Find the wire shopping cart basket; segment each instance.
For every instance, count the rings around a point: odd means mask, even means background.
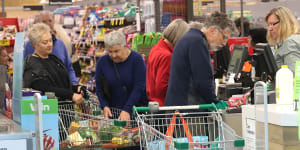
[[[135,120],[124,121],[120,121],[117,119],[122,110],[115,108],[110,108],[112,115],[112,117],[108,119],[102,115],[102,110],[100,110],[100,105],[98,104],[88,102],[82,105],[66,104],[59,106],[59,119],[60,141],[60,149],[107,149],[105,148],[114,149],[126,147],[130,147],[139,144],[139,141],[134,140],[139,136],[139,130],[137,124]]]
[[[196,105],[184,106],[175,106],[159,107],[157,103],[149,103],[149,107],[134,107],[134,112],[138,124],[140,128],[141,141],[140,142],[141,149],[156,150],[179,150],[192,149],[215,150],[234,150],[243,149],[244,145],[244,139],[240,137],[227,125],[222,120],[221,113],[217,111],[215,104]],[[191,112],[192,109],[207,109],[211,112],[205,112],[195,111]],[[141,112],[151,112],[147,114]],[[178,112],[179,110],[184,112]],[[155,112],[157,113],[150,113]]]

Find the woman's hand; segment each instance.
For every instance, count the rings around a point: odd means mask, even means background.
[[[121,112],[118,119],[121,120],[125,120],[126,121],[130,120],[130,114],[129,113],[125,111],[121,111]]]
[[[74,93],[72,99],[75,104],[80,104],[84,102],[84,99],[82,95],[80,94]]]
[[[104,110],[104,116],[105,118],[112,117],[112,114],[109,107],[105,106],[107,107],[104,107],[103,112]]]
[[[77,93],[81,94],[83,97],[86,93],[86,87],[84,86],[78,86],[77,89]]]

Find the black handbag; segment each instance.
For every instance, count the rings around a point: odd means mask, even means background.
[[[103,98],[105,98],[110,104],[111,100],[111,94],[110,90],[109,85],[106,79],[102,74],[99,79],[100,79],[101,84],[100,85],[100,90]]]

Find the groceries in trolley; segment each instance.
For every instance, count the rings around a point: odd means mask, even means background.
[[[139,141],[139,134],[138,127],[133,128],[129,129],[127,127],[123,127],[119,126],[120,124],[109,121],[104,123],[100,120],[86,120],[88,121],[72,122],[69,129],[69,131],[68,129],[69,134],[66,140],[60,143],[64,146],[70,145],[77,146],[88,146],[108,148],[111,147],[120,147],[136,145]]]
[[[139,128],[134,120],[124,121],[117,120],[115,116],[118,116],[121,110],[113,108],[111,110],[113,117],[109,119],[105,118],[100,111],[94,108],[99,108],[99,106],[90,106],[90,104],[83,106],[70,106],[71,104],[68,106],[60,106],[59,110],[60,116],[60,147],[79,148],[114,148],[129,147],[134,146],[140,143]]]

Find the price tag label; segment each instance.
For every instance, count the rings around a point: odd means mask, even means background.
[[[10,44],[10,40],[0,40],[0,45],[3,46],[9,46]]]

